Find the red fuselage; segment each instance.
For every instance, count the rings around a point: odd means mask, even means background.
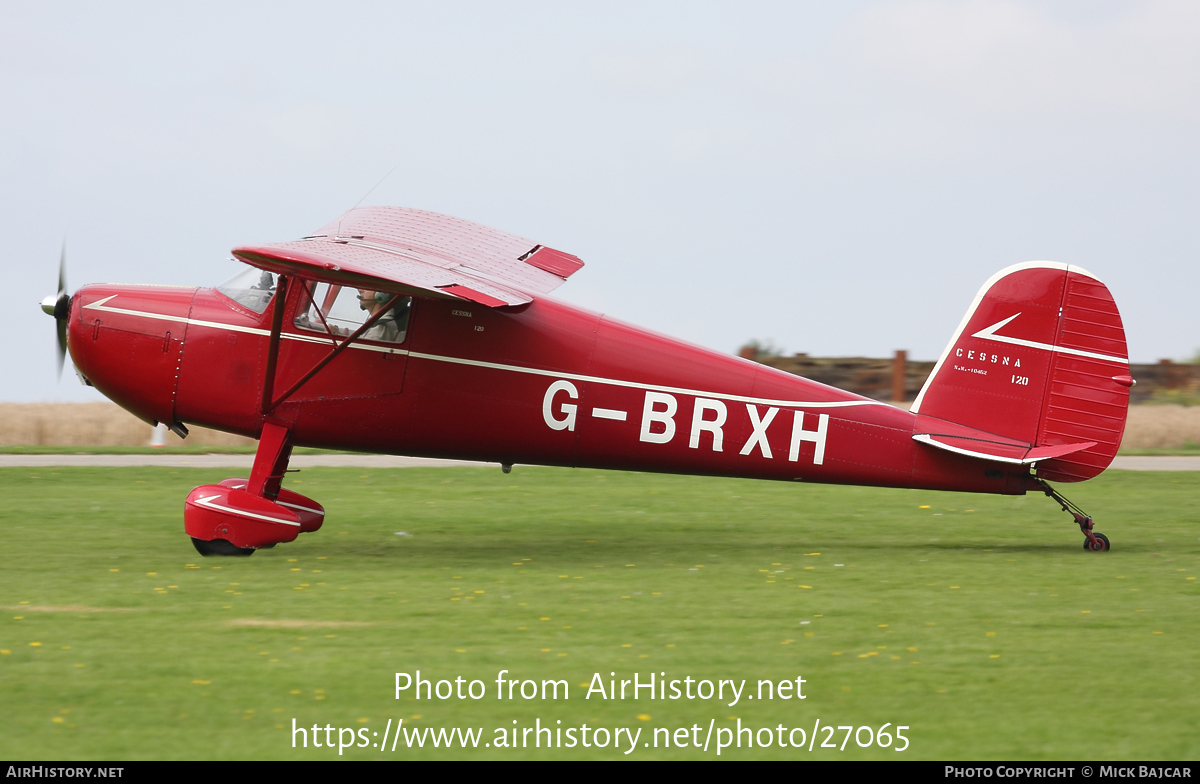
[[[294,444],[369,452],[499,462],[998,493],[1022,493],[1029,485],[1028,468],[1017,465],[1002,467],[915,443],[916,414],[748,361],[678,341],[543,297],[521,307],[489,308],[458,300],[416,298],[405,340],[400,345],[366,340],[353,344],[271,413],[287,425]],[[265,420],[261,411],[271,326],[271,308],[260,316],[213,289],[94,285],[82,288],[72,300],[67,344],[77,369],[101,392],[146,421],[191,423],[258,438]],[[298,285],[287,294],[274,390],[285,390],[330,351],[330,338],[292,326],[301,293]]]

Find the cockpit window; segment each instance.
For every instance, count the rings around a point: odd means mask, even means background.
[[[313,286],[310,282],[311,300],[302,291],[294,324],[301,329],[325,333],[327,324],[333,334],[342,337],[352,334],[371,316],[383,308],[391,298],[391,294],[343,286],[320,283]],[[412,299],[411,297],[400,297],[360,338],[365,339],[399,344],[405,340]]]
[[[264,313],[276,291],[276,274],[248,266],[225,283],[217,287],[218,291],[238,303],[260,314]]]

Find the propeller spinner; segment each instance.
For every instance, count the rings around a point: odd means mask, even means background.
[[[58,376],[61,377],[66,351],[67,316],[70,302],[70,295],[66,292],[65,263],[65,241],[60,258],[60,264],[57,294],[45,298],[41,303],[42,310],[56,319],[57,334]]]

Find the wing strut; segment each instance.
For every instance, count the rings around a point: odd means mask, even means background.
[[[261,410],[264,415],[268,414],[276,407],[277,403],[272,403],[275,375],[284,309],[288,287],[289,280],[287,276],[280,274],[277,281],[276,290],[272,305],[272,324],[269,344],[267,365],[264,377],[264,386],[262,396]]]
[[[389,312],[399,298],[400,294],[392,294],[381,309],[372,315],[350,335],[339,344],[322,317],[322,322],[334,343],[332,350],[280,396],[273,398],[277,361],[283,317],[284,300],[287,292],[287,278],[280,274],[274,303],[268,360],[264,384],[261,413],[266,416],[285,401],[337,356],[374,325],[384,315]]]

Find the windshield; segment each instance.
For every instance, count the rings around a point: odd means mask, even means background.
[[[276,276],[272,273],[252,267],[247,267],[225,283],[217,287],[218,291],[238,303],[260,314],[264,313],[275,292],[276,286]]]

